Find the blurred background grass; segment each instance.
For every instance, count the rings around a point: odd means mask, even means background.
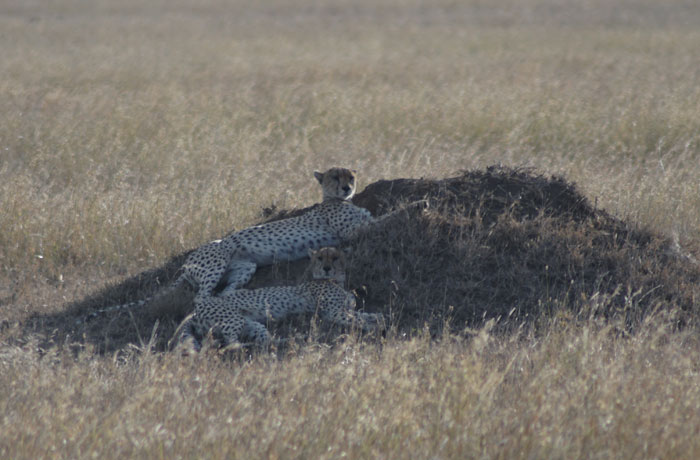
[[[5,3],[2,9],[3,50],[0,90],[5,101],[0,114],[2,229],[3,269],[22,267],[40,254],[50,274],[67,263],[108,265],[110,270],[135,270],[252,221],[264,205],[300,206],[320,198],[310,171],[337,164],[358,168],[363,184],[384,177],[439,176],[499,162],[530,165],[573,179],[602,206],[668,233],[675,232],[688,239],[699,226],[698,152],[700,148],[700,36],[697,9],[686,2],[530,2],[400,2],[266,3],[255,6],[234,2],[99,2]]]

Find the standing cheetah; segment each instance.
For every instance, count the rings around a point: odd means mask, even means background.
[[[356,171],[344,168],[332,168],[323,173],[317,171],[313,173],[323,189],[323,201],[302,215],[250,227],[234,233],[223,239],[210,242],[193,251],[182,266],[182,273],[166,292],[186,282],[197,288],[200,295],[212,297],[214,290],[226,275],[226,284],[234,290],[248,282],[258,267],[282,261],[293,261],[306,257],[308,250],[328,246],[335,246],[352,237],[359,229],[390,217],[394,212],[375,220],[367,209],[353,205],[350,201],[356,190]],[[102,313],[142,306],[154,297],[104,308],[91,313],[85,317],[86,322]]]
[[[345,258],[342,251],[331,247],[325,247],[316,251],[309,250],[312,280],[298,285],[269,287],[250,290],[246,289],[228,290],[217,296],[210,296],[200,290],[195,298],[195,313],[178,329],[183,331],[180,337],[180,343],[191,339],[196,350],[200,348],[199,343],[195,336],[204,337],[210,332],[222,337],[224,346],[239,343],[241,337],[247,337],[259,346],[269,343],[270,337],[265,324],[269,321],[279,321],[293,314],[310,313],[318,313],[320,317],[343,326],[356,325],[364,330],[371,330],[383,326],[383,316],[379,314],[364,313],[355,311],[355,296],[343,288],[345,277]]]

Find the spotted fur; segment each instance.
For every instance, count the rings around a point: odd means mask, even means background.
[[[349,201],[356,191],[356,172],[345,168],[332,168],[323,173],[317,171],[313,173],[323,189],[323,201],[302,215],[250,227],[234,233],[223,239],[210,242],[193,251],[182,266],[182,273],[168,291],[186,282],[197,288],[203,298],[212,296],[217,285],[225,278],[225,284],[234,289],[240,288],[248,282],[258,267],[282,261],[292,261],[306,257],[308,250],[328,246],[335,246],[350,238],[361,228],[385,218],[374,219],[368,210],[354,205]],[[138,301],[104,308],[87,315],[87,321],[103,313],[142,306],[154,297]]]
[[[282,286],[253,289],[240,289],[227,291],[218,296],[210,296],[200,292],[195,298],[195,312],[189,324],[182,326],[183,334],[180,341],[192,340],[197,350],[200,344],[194,336],[203,337],[210,333],[221,337],[224,345],[239,343],[244,336],[260,346],[269,343],[270,335],[265,325],[271,321],[280,321],[293,314],[316,313],[321,317],[339,325],[347,326],[356,325],[364,330],[371,330],[383,324],[383,318],[381,314],[364,313],[355,311],[355,296],[342,287],[345,277],[345,258],[343,252],[335,248],[322,248],[316,251],[310,250],[311,261],[310,263],[313,280],[293,286]]]

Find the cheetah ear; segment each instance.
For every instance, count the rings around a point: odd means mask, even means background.
[[[350,170],[353,174],[357,174],[357,170],[356,169],[352,169]]]
[[[317,251],[311,248],[309,248],[308,251],[308,256],[311,258],[313,258]]]
[[[314,171],[314,177],[319,181],[317,182],[322,183],[324,174],[318,171]]]

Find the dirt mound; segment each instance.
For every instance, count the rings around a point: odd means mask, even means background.
[[[528,170],[492,166],[484,171],[467,171],[456,177],[440,180],[406,179],[376,182],[357,195],[354,202],[378,214],[418,199],[427,198],[431,204],[428,211],[401,215],[380,228],[366,234],[352,245],[354,250],[349,280],[352,286],[365,285],[368,292],[366,302],[368,309],[390,312],[400,331],[408,332],[426,325],[438,331],[447,319],[454,328],[477,325],[486,319],[499,319],[501,324],[519,325],[526,320],[537,320],[563,310],[573,314],[623,315],[629,325],[633,325],[654,309],[678,307],[682,313],[681,322],[697,318],[700,272],[697,265],[673,251],[669,240],[628,224],[591,205],[572,184],[559,177],[547,177]]]
[[[547,178],[524,169],[512,169],[493,166],[484,171],[466,171],[456,177],[441,180],[409,179],[381,180],[369,185],[365,190],[354,197],[353,202],[357,205],[368,209],[374,215],[381,215],[403,202],[415,201],[426,197],[443,212],[448,211],[454,215],[473,218],[478,212],[485,223],[492,223],[501,215],[506,212],[518,219],[534,218],[540,215],[555,216],[581,221],[595,216],[596,212],[591,207],[586,198],[579,194],[575,187],[559,177]]]
[[[632,327],[652,310],[678,308],[681,323],[696,322],[700,293],[700,267],[674,250],[669,240],[626,223],[595,207],[566,179],[537,174],[530,170],[493,167],[440,180],[418,179],[384,180],[371,184],[352,201],[378,216],[421,199],[430,202],[427,210],[411,207],[347,244],[353,250],[349,259],[349,287],[362,293],[359,304],[369,311],[384,312],[402,335],[428,327],[437,334],[446,324],[457,331],[493,318],[504,328],[547,318],[555,314],[620,316]],[[75,318],[102,306],[143,298],[171,282],[186,255],[181,254],[159,269],[148,271],[70,307],[61,318],[41,318],[35,324],[90,342],[105,351],[120,349],[127,344],[147,341],[155,324],[159,320],[158,348],[164,348],[177,323],[191,309],[192,294],[186,291],[155,303],[132,315],[106,315],[87,325],[74,326]],[[259,269],[248,287],[297,283],[308,262],[304,260]],[[304,213],[308,208],[296,210],[264,210],[268,221]],[[308,331],[308,317],[296,322],[297,330]],[[276,331],[282,336],[296,327],[292,321],[290,328]]]

